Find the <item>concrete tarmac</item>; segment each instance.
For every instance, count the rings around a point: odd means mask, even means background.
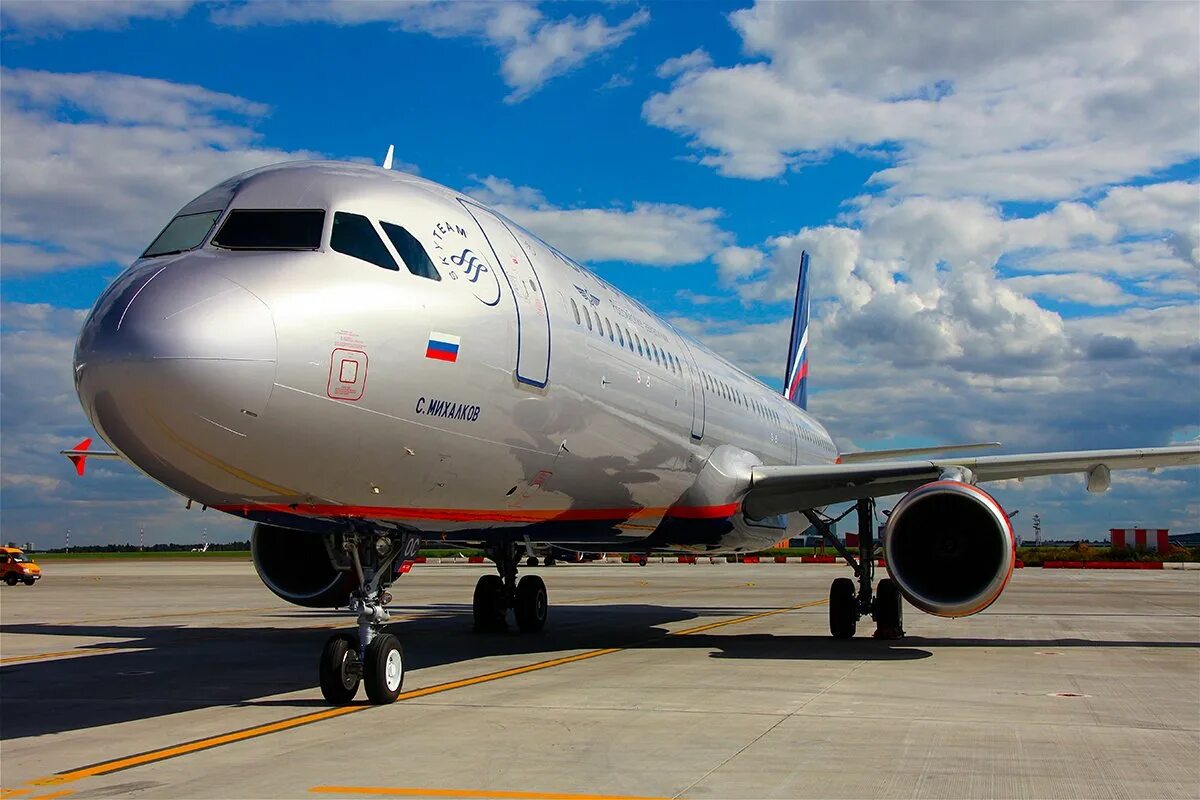
[[[315,684],[318,653],[332,629],[353,627],[348,616],[293,608],[268,593],[245,562],[86,561],[49,564],[38,586],[0,588],[0,798],[464,797],[539,800],[543,798],[973,797],[1200,798],[1200,572],[1018,571],[1003,598],[976,618],[943,621],[906,607],[907,639],[873,641],[868,619],[851,642],[828,638],[825,599],[830,581],[846,568],[794,564],[566,565],[534,570],[546,578],[552,602],[547,630],[538,635],[471,633],[470,592],[485,567],[419,565],[393,587],[395,624],[409,666],[402,701],[388,707],[326,707]]]

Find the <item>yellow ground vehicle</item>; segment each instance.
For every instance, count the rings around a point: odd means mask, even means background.
[[[11,547],[0,547],[0,578],[11,587],[19,581],[31,586],[42,577],[41,568],[19,549]]]

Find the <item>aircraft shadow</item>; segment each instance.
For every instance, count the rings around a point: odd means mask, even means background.
[[[5,633],[129,639],[79,647],[81,651],[117,646],[137,649],[104,651],[95,655],[5,665],[0,670],[0,740],[37,736],[157,717],[200,708],[243,705],[324,706],[304,699],[262,701],[258,698],[315,688],[318,655],[326,638],[339,630],[353,630],[353,619],[347,615],[344,626],[312,628],[278,627],[268,622],[262,627],[77,625],[5,624]],[[670,606],[630,605],[553,606],[547,630],[531,635],[515,633],[473,634],[470,607],[465,605],[420,607],[421,616],[387,626],[402,641],[409,670],[444,665],[497,655],[544,655],[547,659],[563,651],[632,646],[667,634],[662,625],[696,618],[697,612]],[[322,611],[308,615],[316,624],[338,622],[339,618]],[[305,618],[304,612],[273,615]]]
[[[119,646],[139,649],[107,651],[96,655],[7,665],[0,669],[0,740],[16,739],[158,717],[194,709],[223,706],[325,707],[323,701],[312,698],[258,699],[314,688],[319,647],[334,630],[320,624],[339,621],[326,612],[286,612],[266,617],[312,619],[320,627],[213,627],[21,624],[4,626],[5,632],[57,636],[87,636],[129,638]],[[716,659],[857,660],[899,661],[929,658],[933,647],[1014,647],[1054,649],[1072,647],[1200,647],[1200,642],[1130,640],[937,638],[914,636],[896,641],[870,639],[866,628],[855,639],[840,641],[821,635],[739,634],[726,630],[671,637],[662,626],[699,617],[738,617],[755,611],[747,608],[685,608],[638,604],[553,606],[548,629],[538,634],[472,634],[469,605],[449,604],[393,609],[398,614],[418,612],[416,617],[392,623],[388,629],[401,638],[410,670],[462,662],[495,655],[553,656],[566,651],[626,647],[709,650]]]

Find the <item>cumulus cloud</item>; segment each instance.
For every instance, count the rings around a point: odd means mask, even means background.
[[[1078,5],[1046,3],[762,3],[729,15],[752,61],[725,67],[686,55],[664,64],[664,75],[675,77],[670,88],[647,99],[642,112],[649,123],[681,133],[701,153],[701,161],[730,176],[767,178],[839,151],[872,152],[890,162],[872,180],[896,194],[1049,200],[1076,197],[1090,189],[1144,175],[1194,157],[1200,114],[1198,12],[1195,5],[1164,3]]]
[[[219,24],[235,26],[316,22],[340,25],[386,23],[402,31],[426,33],[442,38],[471,37],[482,40],[502,55],[501,76],[512,91],[505,101],[518,102],[540,89],[547,81],[571,71],[594,56],[617,47],[649,20],[649,12],[641,8],[612,25],[603,16],[548,18],[531,2],[413,2],[409,0],[377,0],[373,2],[346,2],[342,0],[269,0],[232,4],[216,10],[211,17]]]
[[[7,276],[109,262],[128,262],[137,255],[183,203],[231,175],[268,164],[312,155],[259,146],[253,125],[268,109],[262,104],[197,86],[111,73],[59,73],[5,69],[0,75],[0,134],[4,142],[4,168],[0,176],[3,268]]]
[[[604,208],[561,208],[550,204],[538,190],[489,175],[468,191],[477,199],[496,208],[569,255],[582,261],[623,261],[650,266],[667,267],[694,263],[706,259],[728,242],[731,236],[717,224],[723,213],[719,209],[637,201],[624,207]]]

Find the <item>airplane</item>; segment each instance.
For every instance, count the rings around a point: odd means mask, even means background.
[[[965,457],[972,445],[841,453],[826,428],[807,412],[809,319],[808,255],[801,262],[782,394],[744,372],[506,216],[458,191],[389,168],[324,160],[266,166],[228,179],[186,204],[139,257],[101,294],[83,325],[74,354],[75,387],[89,421],[113,451],[93,452],[90,439],[64,452],[82,476],[88,457],[120,458],[193,503],[253,521],[252,554],[257,573],[270,591],[297,606],[350,609],[358,632],[334,634],[322,649],[318,669],[322,694],[330,704],[350,703],[362,683],[372,704],[392,703],[402,691],[405,663],[400,641],[386,630],[391,584],[411,567],[420,543],[483,548],[497,570],[478,579],[472,601],[474,626],[481,631],[505,630],[510,609],[520,632],[539,631],[548,621],[548,593],[539,575],[517,577],[520,558],[538,552],[721,554],[761,551],[810,523],[840,550],[855,574],[832,581],[828,622],[833,637],[850,638],[862,617],[872,616],[880,636],[902,636],[903,600],[930,614],[953,617],[979,613],[997,599],[1014,571],[1015,543],[1010,518],[980,482],[1082,472],[1090,492],[1107,490],[1112,470],[1200,464],[1200,445]],[[861,558],[846,550],[832,533],[827,507],[852,501],[857,514]],[[875,583],[874,498],[904,494],[888,516],[881,549],[890,576]]]

